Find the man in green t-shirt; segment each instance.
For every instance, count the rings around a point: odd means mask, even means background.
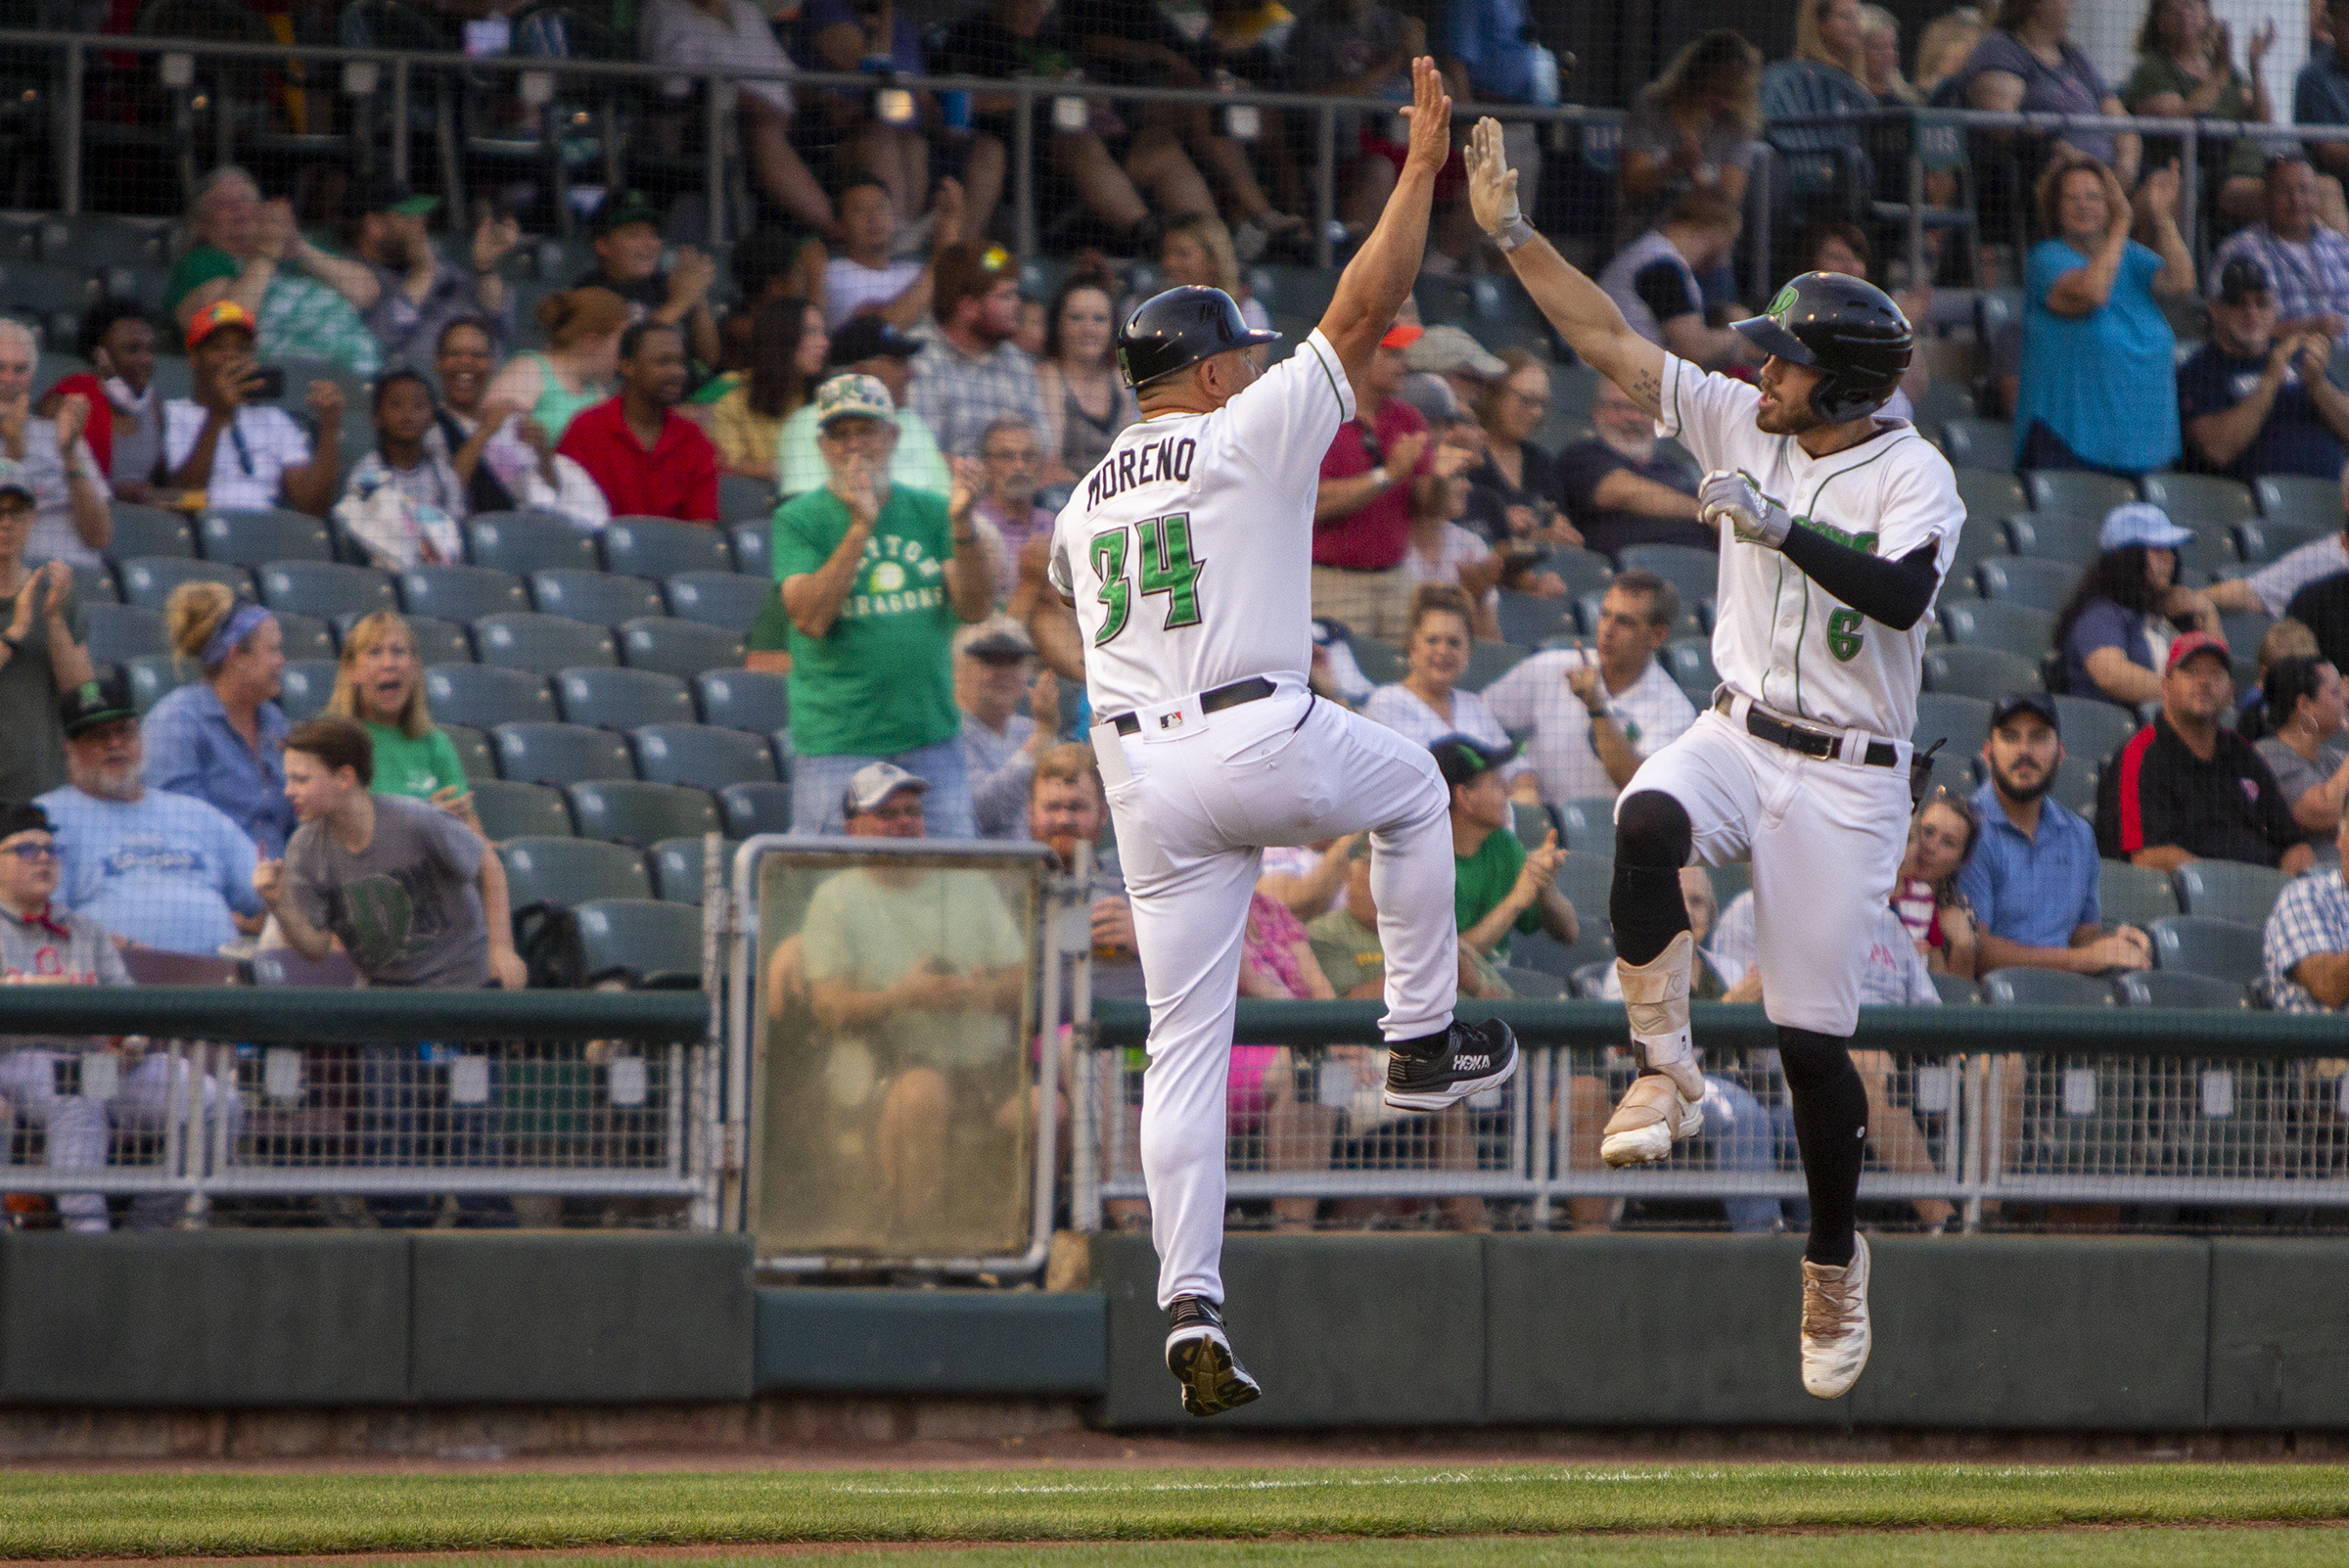
[[[978,486],[958,479],[950,497],[893,484],[890,466],[898,436],[889,392],[872,377],[851,374],[824,382],[814,403],[828,484],[782,505],[773,522],[772,568],[791,625],[789,689],[793,765],[793,832],[837,835],[843,828],[842,797],[852,777],[875,761],[889,761],[926,781],[931,836],[958,840],[978,836],[952,684],[950,642],[956,624],[981,621],[991,608],[992,576],[970,516]]]
[[[1510,804],[1498,766],[1514,757],[1514,749],[1492,748],[1461,734],[1441,738],[1430,746],[1451,793],[1451,818],[1455,858],[1455,916],[1462,946],[1497,964],[1506,963],[1510,933],[1544,931],[1563,945],[1575,944],[1579,928],[1576,911],[1553,884],[1566,856],[1553,828],[1542,848],[1529,852],[1510,828]]]

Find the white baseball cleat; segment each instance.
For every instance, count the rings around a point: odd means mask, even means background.
[[[1697,1136],[1703,1130],[1702,1100],[1688,1100],[1672,1075],[1663,1071],[1640,1074],[1606,1124],[1600,1150],[1602,1161],[1612,1168],[1668,1160],[1675,1142]]]
[[[1838,1268],[1803,1261],[1804,1281],[1801,1343],[1802,1379],[1807,1393],[1823,1400],[1837,1398],[1849,1391],[1864,1371],[1872,1345],[1867,1300],[1870,1255],[1864,1236],[1855,1235],[1855,1250],[1851,1263]]]

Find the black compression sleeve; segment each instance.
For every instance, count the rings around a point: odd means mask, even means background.
[[[1799,523],[1791,529],[1781,549],[1812,580],[1844,603],[1895,630],[1909,630],[1921,618],[1940,580],[1935,564],[1937,545],[1926,542],[1901,558],[1883,558],[1850,547]]]

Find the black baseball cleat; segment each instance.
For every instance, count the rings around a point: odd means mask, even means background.
[[[1512,1030],[1497,1019],[1470,1026],[1455,1019],[1446,1034],[1420,1042],[1391,1042],[1384,1103],[1392,1109],[1437,1112],[1507,1082],[1517,1068],[1520,1053]]]
[[[1205,1418],[1260,1399],[1263,1389],[1234,1357],[1218,1307],[1197,1296],[1178,1296],[1169,1309],[1170,1329],[1166,1343],[1166,1363],[1181,1385],[1183,1408],[1191,1415]]]

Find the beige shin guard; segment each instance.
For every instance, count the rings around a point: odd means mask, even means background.
[[[1635,1054],[1648,1071],[1636,1080],[1606,1126],[1600,1156],[1611,1167],[1668,1159],[1673,1143],[1702,1131],[1703,1082],[1695,1063],[1689,1024],[1689,996],[1694,948],[1693,935],[1684,930],[1651,962],[1635,966],[1618,959],[1617,975],[1627,1007]]]

